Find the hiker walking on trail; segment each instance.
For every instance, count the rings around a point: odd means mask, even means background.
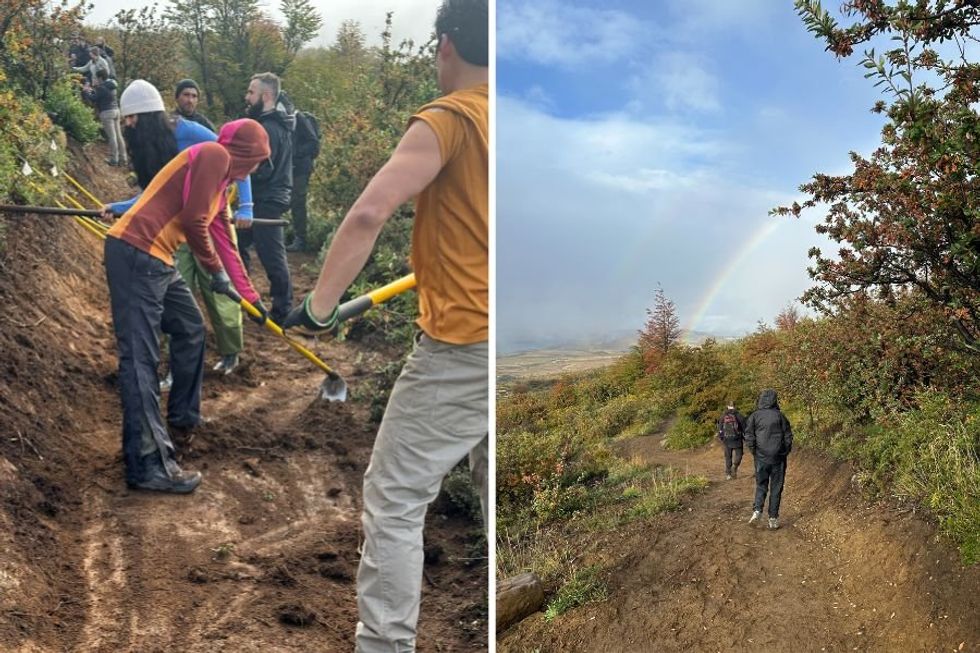
[[[95,86],[84,85],[82,93],[84,98],[95,106],[110,147],[110,156],[106,162],[111,166],[128,166],[128,158],[120,124],[120,115],[116,92],[118,85],[116,81],[109,78],[107,72],[101,69],[96,72]]]
[[[260,123],[268,134],[272,155],[252,176],[255,218],[263,219],[279,219],[290,207],[292,183],[293,134],[295,127],[295,116],[291,104],[282,100],[280,78],[272,73],[261,73],[252,77],[245,98],[248,108],[247,115]],[[275,323],[281,323],[291,308],[293,291],[286,256],[284,226],[255,226],[239,233],[240,250],[247,267],[250,263],[248,247],[253,244],[270,282],[272,299],[271,317]]]
[[[779,408],[775,390],[767,389],[760,394],[756,410],[746,419],[744,439],[754,459],[755,468],[756,488],[753,510],[749,523],[753,524],[760,519],[767,494],[769,494],[768,523],[770,530],[779,528],[778,518],[787,465],[787,458],[792,449],[793,439],[792,429],[789,421]]]
[[[467,453],[474,484],[480,492],[485,525],[487,512],[488,380],[488,17],[486,0],[444,0],[436,17],[438,83],[445,95],[426,105],[410,118],[408,128],[392,155],[349,210],[330,245],[316,287],[287,317],[284,327],[302,326],[319,332],[337,328],[339,299],[367,261],[380,230],[395,210],[412,197],[417,197],[411,256],[418,283],[420,335],[392,390],[364,478],[362,523],[364,542],[357,578],[359,621],[356,631],[356,652],[414,651],[423,571],[422,533],[427,506],[436,498],[442,480]]]
[[[199,143],[216,141],[217,135],[200,124],[166,114],[163,100],[156,88],[144,80],[133,80],[120,98],[120,110],[126,122],[126,140],[140,187],[146,188],[155,175],[179,152]],[[242,312],[238,303],[222,294],[210,291],[210,274],[185,244],[176,250],[176,267],[192,292],[200,291],[213,329],[220,359],[213,369],[228,375],[236,368],[244,346]],[[223,202],[218,208],[222,218],[212,222],[209,230],[212,240],[222,253],[234,262],[225,266],[235,277],[236,287],[245,288],[240,294],[251,303],[261,302],[238,255],[236,230],[229,228],[224,215],[226,208]],[[235,214],[236,221],[241,224],[252,220],[251,181],[247,178],[235,182],[235,190],[239,198]],[[128,200],[110,204],[105,207],[105,212],[121,216],[139,199],[139,195]]]
[[[245,178],[269,153],[267,137],[259,125],[248,119],[231,122],[223,127],[216,142],[201,143],[179,153],[153,179],[139,199],[108,232],[105,244],[105,264],[119,359],[119,384],[123,407],[123,449],[127,484],[133,488],[178,493],[192,492],[201,482],[201,473],[181,470],[175,459],[175,448],[160,413],[157,374],[161,331],[170,336],[170,366],[174,381],[168,400],[168,423],[175,429],[190,430],[201,422],[200,406],[204,355],[204,321],[191,293],[174,266],[174,252],[184,240],[211,275],[211,290],[225,293],[231,283],[224,264],[209,235],[209,226],[216,218],[228,182]]]
[[[745,418],[735,408],[734,403],[729,403],[726,410],[718,420],[718,438],[724,446],[726,480],[737,478],[737,471],[743,456],[743,445],[745,425]]]
[[[197,110],[200,98],[200,90],[196,82],[191,79],[183,79],[177,83],[175,89],[176,115],[187,120],[195,122],[205,127],[212,132],[216,131],[215,127],[211,121]]]

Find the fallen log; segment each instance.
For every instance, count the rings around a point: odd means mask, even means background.
[[[496,589],[496,629],[500,631],[521,620],[540,609],[544,602],[544,592],[540,578],[533,571],[498,581]]]

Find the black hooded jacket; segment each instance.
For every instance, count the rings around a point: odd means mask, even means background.
[[[253,117],[263,126],[268,134],[272,153],[269,161],[263,162],[251,176],[254,205],[254,213],[257,218],[276,218],[290,208],[291,201],[293,137],[296,121],[291,104],[279,101],[274,110]]]
[[[758,458],[769,461],[774,461],[785,458],[792,451],[793,437],[792,429],[788,420],[778,407],[777,395],[774,390],[769,389],[762,392],[759,398],[756,410],[746,419],[744,439],[751,453]]]

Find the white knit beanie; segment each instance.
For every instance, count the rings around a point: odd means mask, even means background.
[[[135,114],[159,111],[165,111],[164,103],[160,94],[154,86],[145,80],[138,79],[131,82],[123,92],[119,100],[120,114],[124,116]]]

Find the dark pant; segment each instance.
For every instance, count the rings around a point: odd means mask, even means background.
[[[743,445],[730,445],[726,443],[724,447],[725,451],[725,465],[726,475],[730,475],[734,472],[736,472],[743,458]]]
[[[256,225],[248,229],[239,230],[237,234],[240,253],[246,268],[250,268],[251,258],[247,248],[254,244],[256,251],[269,279],[272,299],[271,317],[275,322],[280,324],[291,308],[292,300],[292,286],[287,261],[284,239],[284,226],[260,226]],[[267,219],[279,219],[280,215],[272,216],[255,216]]]
[[[177,426],[193,426],[199,422],[205,339],[203,318],[186,284],[173,267],[117,238],[110,237],[105,240],[105,263],[119,362],[118,379],[123,409],[123,448],[127,480],[138,483],[142,478],[141,457],[158,451],[167,470],[172,474],[179,470],[174,457],[174,447],[159,410],[159,384],[157,376],[161,331],[169,335],[170,366],[173,382],[168,401],[168,421]]]
[[[291,195],[291,208],[292,224],[295,236],[305,241],[307,234],[307,222],[308,218],[307,205],[307,198],[310,175],[308,174],[298,175],[294,174]]]
[[[778,517],[782,491],[784,486],[787,461],[785,457],[773,460],[755,458],[756,491],[754,505],[754,510],[761,512],[768,492],[770,492],[769,507],[768,513],[770,517]]]

